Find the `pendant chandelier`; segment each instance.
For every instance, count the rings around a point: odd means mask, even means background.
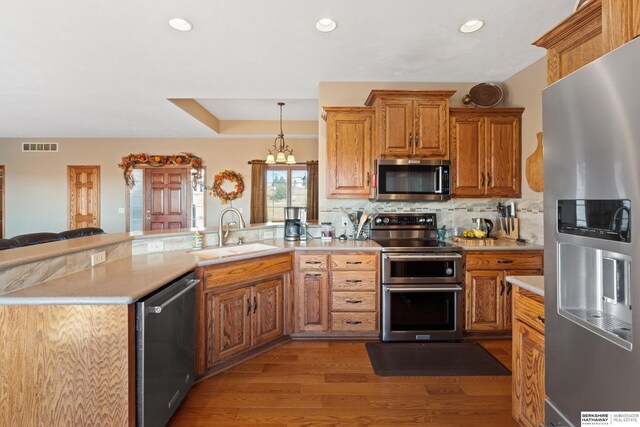
[[[280,132],[273,142],[273,147],[268,150],[269,153],[265,162],[267,164],[274,164],[278,163],[295,164],[296,162],[293,151],[285,142],[284,135],[282,129],[282,107],[286,104],[283,102],[278,102],[280,109]]]

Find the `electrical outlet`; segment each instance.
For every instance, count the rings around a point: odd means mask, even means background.
[[[125,208],[121,207],[119,208],[118,209],[118,213],[120,214],[124,214],[125,212]]]
[[[96,265],[104,263],[106,260],[106,253],[105,251],[101,251],[91,255],[91,265],[92,267]]]
[[[267,231],[264,231],[263,234],[263,238],[266,239],[273,239],[274,237],[274,232],[271,230]]]
[[[165,251],[164,250],[164,242],[160,241],[154,241],[156,242],[152,242],[148,243],[148,253],[159,252]]]

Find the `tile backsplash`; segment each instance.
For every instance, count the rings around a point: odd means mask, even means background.
[[[359,210],[363,210],[370,214],[380,212],[392,212],[433,213],[437,215],[438,226],[445,226],[448,230],[455,227],[472,228],[472,218],[480,216],[495,221],[498,215],[497,206],[498,202],[505,204],[513,202],[516,207],[516,215],[520,220],[520,237],[534,244],[543,244],[543,199],[454,199],[444,202],[373,202],[365,200],[324,199],[321,204],[319,215],[321,222],[331,222],[339,234],[342,227],[343,210],[349,213]]]

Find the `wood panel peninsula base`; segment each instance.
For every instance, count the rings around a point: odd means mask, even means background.
[[[135,425],[135,311],[133,305],[17,305],[13,306],[0,306],[0,376],[3,380],[0,386],[0,426],[52,426],[65,425],[84,426],[95,425],[114,426]]]

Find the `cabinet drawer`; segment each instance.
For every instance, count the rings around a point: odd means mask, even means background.
[[[514,286],[514,314],[515,318],[527,324],[539,332],[544,334],[545,325],[544,322],[544,298],[540,296],[516,286]]]
[[[490,251],[492,252],[467,253],[466,258],[466,269],[497,269],[501,270],[524,269],[542,269],[543,261],[543,255],[542,251]]]
[[[328,254],[301,254],[297,256],[298,260],[298,269],[303,270],[326,270],[328,265]]]
[[[376,254],[333,254],[331,257],[332,270],[376,270],[378,266],[377,260],[378,258]]]
[[[331,292],[331,311],[376,311],[376,292]]]
[[[377,312],[336,312],[331,314],[331,329],[334,331],[377,331]]]
[[[376,291],[378,284],[376,280],[376,271],[334,271],[332,274],[332,291]]]
[[[287,252],[286,254],[274,255],[246,261],[241,261],[224,264],[205,267],[205,289],[207,290],[223,286],[245,282],[253,281],[267,277],[290,272],[292,268],[291,263],[291,255]]]

